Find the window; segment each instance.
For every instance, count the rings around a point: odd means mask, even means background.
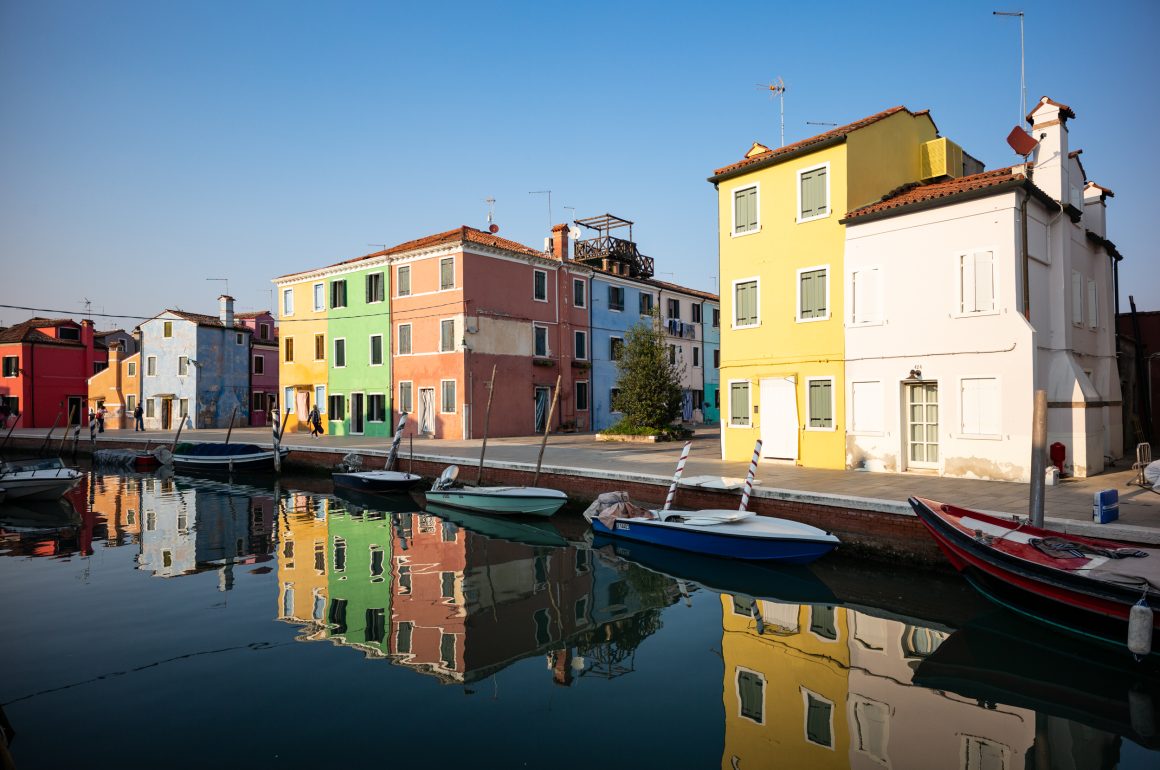
[[[720,350],[716,348],[713,351],[713,368],[718,369],[720,368]]]
[[[412,326],[409,324],[400,324],[398,328],[398,354],[411,354],[412,350]]]
[[[340,421],[345,419],[345,397],[342,395],[331,395],[328,400],[328,412],[330,420]]]
[[[385,296],[384,283],[384,274],[381,272],[377,272],[366,275],[365,280],[365,287],[366,303],[372,303],[382,302]]]
[[[148,356],[146,359],[146,376],[156,376],[157,370],[157,356]]]
[[[573,303],[575,308],[586,308],[586,282],[582,279],[573,279]]]
[[[548,337],[548,327],[534,324],[533,326],[534,338],[534,355],[538,357],[547,357],[549,354]]]
[[[440,573],[441,581],[441,598],[454,600],[455,596],[455,572],[449,571],[444,571]]]
[[[759,325],[758,301],[759,284],[757,279],[746,280],[734,282],[734,328],[744,328]]]
[[[64,340],[80,340],[80,330],[74,327],[62,326],[58,328],[58,338]]]
[[[852,382],[851,387],[851,405],[850,428],[853,433],[870,434],[881,434],[884,430],[884,409],[883,384],[879,381],[867,381],[865,382]]]
[[[1073,325],[1079,326],[1083,324],[1084,317],[1083,294],[1083,276],[1077,271],[1072,271],[1072,302],[1071,317]]]
[[[618,337],[610,337],[610,360],[615,361],[621,360],[624,348],[624,342],[622,338]]]
[[[178,359],[178,363],[177,372],[178,376],[186,376],[188,373],[188,357],[184,356],[180,356]]]
[[[667,300],[667,317],[673,319],[680,319],[680,303],[679,299],[671,298]]]
[[[829,216],[829,205],[828,164],[822,166],[798,172],[799,188],[799,210],[798,223]]]
[[[409,414],[413,412],[413,383],[410,381],[403,381],[399,383],[399,398],[398,407],[400,412]]]
[[[294,389],[289,387],[284,388],[284,400],[285,410],[287,414],[293,414],[295,402],[294,395]]]
[[[238,332],[235,336],[235,341],[237,345],[244,345],[244,333]]]
[[[715,307],[712,310],[712,327],[717,329],[720,325],[720,312],[719,308]]]
[[[999,437],[1000,433],[1000,397],[999,382],[997,378],[963,378],[960,382],[960,432],[964,435]]]
[[[179,401],[178,415],[183,418],[188,416],[188,398],[180,398]]]
[[[851,275],[851,324],[866,324],[877,323],[882,320],[880,297],[880,276],[879,269],[875,267],[853,271]]]
[[[669,363],[675,365],[677,362],[677,346],[672,344],[668,345],[669,353]]]
[[[823,639],[833,641],[837,639],[838,635],[836,621],[835,609],[833,605],[812,605],[810,609],[811,616],[809,631]]]
[[[253,374],[260,375],[264,374],[264,357],[260,355],[255,355],[253,358]]]
[[[575,384],[575,398],[577,411],[587,411],[589,408],[589,381],[577,381]]]
[[[325,310],[325,283],[318,283],[313,285],[313,310],[317,312]]]
[[[441,380],[441,413],[451,414],[456,412],[456,386],[457,384],[455,380]]]
[[[260,323],[259,326],[259,338],[262,340],[268,340],[270,337],[270,325],[266,323]]]
[[[137,377],[137,366],[136,362],[128,362],[127,367],[127,377]],[[7,374],[4,376],[8,376]]]
[[[739,711],[740,715],[759,724],[763,724],[764,691],[764,678],[758,673],[742,669],[737,669],[737,689],[739,701]]]
[[[164,321],[163,324],[163,338],[173,338],[173,323],[170,321]]]
[[[694,323],[702,323],[702,308],[700,304],[694,301],[691,305],[691,321]]]
[[[344,538],[336,536],[334,539],[334,570],[337,572],[345,572],[346,560],[347,545]]]
[[[829,318],[828,303],[828,267],[812,268],[798,271],[799,292],[798,301],[798,321],[815,320],[823,320]]]
[[[264,408],[264,394],[259,392],[254,392],[252,395],[252,402],[251,407],[253,411],[262,411]]]
[[[340,338],[334,340],[334,347],[333,366],[336,368],[345,368],[345,339]]]
[[[397,296],[410,296],[411,292],[411,266],[400,266],[397,270]]]
[[[809,742],[826,747],[833,747],[832,721],[833,704],[807,690],[803,690],[806,711],[805,722],[806,737]]]
[[[383,363],[383,336],[380,334],[370,336],[370,366],[381,366]]]
[[[759,229],[758,198],[758,186],[751,186],[733,191],[733,235],[739,235],[754,232]]]
[[[652,314],[653,306],[653,295],[650,293],[641,292],[639,296],[639,314],[642,316],[649,316]]]
[[[440,352],[452,352],[455,348],[455,342],[454,337],[455,328],[453,319],[448,319],[440,321]]]
[[[807,378],[808,402],[808,427],[814,429],[833,429],[833,403],[832,396],[833,380],[828,378],[824,379],[813,379]]]
[[[456,653],[455,634],[441,633],[440,640],[440,661],[446,668],[451,669],[455,668],[456,664]]]
[[[454,257],[448,257],[440,260],[440,290],[454,289],[455,285],[454,262]]]
[[[321,334],[317,334],[314,338],[314,359],[320,361],[325,359],[325,335]]]
[[[284,316],[288,316],[293,314],[293,290],[288,288],[283,290],[282,297],[282,308]]]
[[[958,258],[959,280],[959,313],[963,314],[991,312],[995,310],[995,300],[992,251],[982,251],[960,254]]]
[[[1006,770],[1009,766],[1009,749],[1004,745],[988,739],[974,736],[963,735],[960,753],[964,761],[964,767],[970,770]]]
[[[748,381],[730,383],[730,426],[745,427],[750,426],[750,385]]]
[[[367,399],[367,420],[370,422],[386,422],[386,400],[384,394],[368,394]]]
[[[150,418],[155,418],[155,403],[156,399],[146,399],[145,404],[145,417]]]
[[[318,406],[321,413],[326,414],[327,412],[326,385],[316,385],[314,389],[314,404]]]
[[[130,394],[126,396],[126,410],[130,415],[135,411],[137,399],[135,395]],[[13,411],[17,411],[14,408]]]
[[[574,331],[575,338],[574,357],[579,360],[586,360],[588,357],[587,342],[587,331]]]
[[[533,270],[534,277],[533,300],[547,302],[547,275],[546,271],[540,270]]]
[[[1094,281],[1087,281],[1087,324],[1089,329],[1096,329],[1098,326],[1098,303],[1097,286]]]
[[[694,345],[692,349],[692,367],[700,367],[700,349],[698,346]]]
[[[396,652],[402,654],[409,654],[411,650],[414,625],[413,621],[404,621],[399,623],[397,627],[396,648]]]
[[[347,282],[344,278],[343,280],[333,280],[330,285],[331,308],[344,308],[348,306],[347,291]]]
[[[294,337],[286,337],[283,342],[284,352],[284,361],[288,363],[294,361]]]
[[[624,288],[619,286],[608,286],[608,301],[609,309],[615,311],[623,311],[624,307]]]
[[[16,377],[19,373],[19,356],[4,356],[3,361],[3,377]]]

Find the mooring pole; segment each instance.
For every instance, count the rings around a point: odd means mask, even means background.
[[[62,439],[59,447],[58,448],[58,457],[63,455],[63,449],[68,437],[67,427],[62,435]],[[74,435],[79,437],[79,420],[78,423],[74,430]],[[70,408],[69,421],[71,424],[73,412]],[[78,441],[74,440],[74,460],[76,452],[75,448]]]
[[[9,426],[3,442],[0,446],[0,454],[5,449],[10,437],[20,418],[20,412],[15,412],[12,416],[12,424]]]
[[[58,411],[58,413],[54,419],[54,423],[47,434],[38,454],[43,454],[48,447],[53,433],[60,417],[63,413],[62,411]]]
[[[274,461],[275,472],[280,474],[281,468],[280,445],[280,437],[278,428],[279,420],[278,409],[273,409],[271,415],[273,419],[271,423],[272,427],[272,444],[274,452],[273,462]]]
[[[477,477],[477,485],[481,485],[484,465],[484,457],[486,450],[488,438],[490,412],[494,390],[494,384],[497,366],[493,363],[493,370],[488,385],[488,397],[485,409],[485,419],[483,429],[483,439],[480,459]]]
[[[1044,511],[1047,427],[1047,395],[1044,389],[1035,390],[1032,443],[1030,505],[1029,514],[1031,526],[1044,527]]]
[[[543,438],[539,452],[535,474],[532,487],[537,485],[540,472],[547,439],[551,428],[552,419],[558,399],[562,379],[562,375],[558,375],[555,390],[546,420]]]
[[[235,405],[233,412],[232,411],[226,439],[224,444],[228,445],[229,444],[236,415],[238,407]]]

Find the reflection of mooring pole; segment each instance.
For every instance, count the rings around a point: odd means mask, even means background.
[[[544,433],[539,452],[535,474],[532,486],[536,486],[540,475],[542,460],[547,440],[551,427],[552,419],[558,399],[562,379],[562,375],[558,375],[555,390],[545,424]]]

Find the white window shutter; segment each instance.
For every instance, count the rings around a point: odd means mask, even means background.
[[[1084,317],[1083,296],[1083,277],[1078,271],[1072,271],[1072,309],[1071,316],[1073,325],[1082,325]]]
[[[992,251],[974,253],[974,312],[989,312],[995,309],[993,266],[993,260]]]
[[[1097,286],[1094,281],[1087,281],[1087,297],[1088,301],[1087,314],[1087,324],[1090,329],[1096,329],[1098,326],[1098,301]]]

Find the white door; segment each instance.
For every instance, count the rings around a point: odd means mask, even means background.
[[[908,467],[915,468],[937,469],[939,465],[939,451],[938,388],[936,382],[906,383],[906,385],[908,458]]]
[[[419,410],[418,429],[419,433],[426,435],[433,435],[435,427],[434,417],[435,413],[435,388],[419,388]]]
[[[762,457],[796,460],[798,456],[798,436],[799,426],[796,389],[796,377],[788,377],[761,379],[760,384],[759,418],[762,443]]]

